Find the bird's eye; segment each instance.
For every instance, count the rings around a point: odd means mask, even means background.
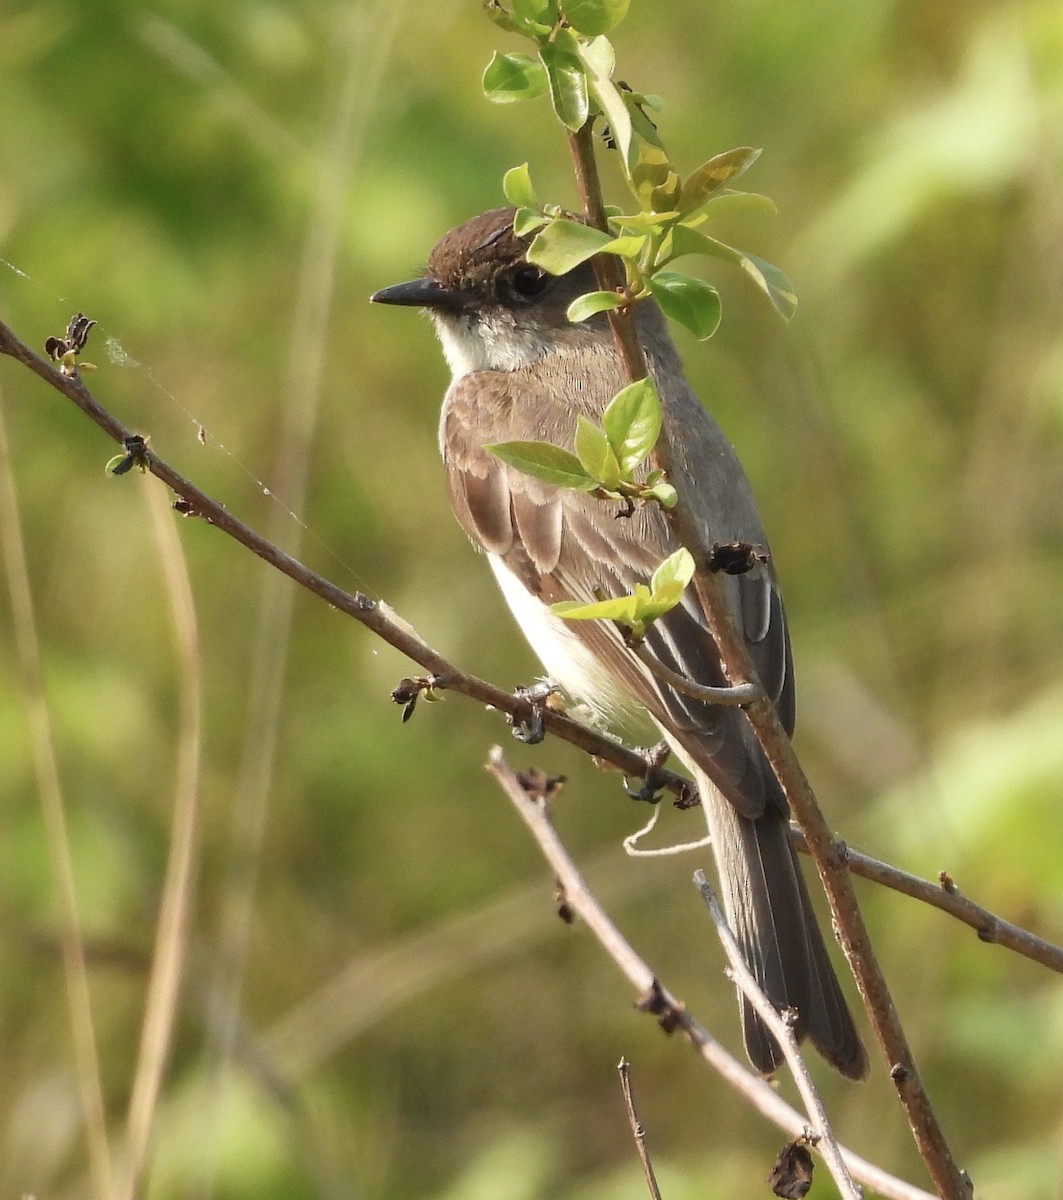
[[[515,269],[510,275],[508,280],[509,288],[516,297],[527,300],[538,296],[544,291],[549,281],[549,276],[539,268],[529,264],[525,264]]]

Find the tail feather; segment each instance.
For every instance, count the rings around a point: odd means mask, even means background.
[[[753,975],[775,1007],[796,1011],[795,1031],[799,1041],[807,1036],[820,1053],[842,1074],[858,1080],[867,1074],[867,1059],[818,926],[789,835],[787,819],[774,811],[754,820],[743,818],[700,771],[699,784],[712,838],[726,915]],[[747,1052],[753,1065],[764,1074],[775,1072],[782,1059],[780,1046],[748,1002],[742,997],[742,1028]]]

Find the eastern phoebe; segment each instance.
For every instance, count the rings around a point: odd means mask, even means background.
[[[550,614],[549,605],[566,599],[584,603],[633,592],[678,545],[659,505],[643,504],[624,520],[610,504],[573,490],[557,489],[506,465],[483,447],[494,442],[539,440],[572,449],[578,414],[598,423],[607,404],[628,381],[604,315],[574,325],[565,316],[571,300],[598,287],[589,262],[557,278],[526,262],[527,242],[513,233],[513,208],[482,213],[445,235],[431,252],[425,277],[376,292],[373,301],[425,308],[432,320],[454,378],[443,401],[440,440],[452,510],[468,536],[486,554],[506,600],[551,678],[608,725],[623,727],[633,711],[648,713],[696,779],[710,830],[728,920],[759,983],[777,1008],[796,1010],[797,1027],[842,1074],[859,1079],[868,1070],[865,1053],[822,940],[788,834],[788,806],[743,713],[674,691],[638,661],[611,622],[563,620]],[[703,549],[735,541],[767,544],[748,483],[731,445],[687,385],[677,353],[652,300],[634,306],[637,325],[672,438],[676,469],[688,479]],[[789,733],[795,720],[792,660],[779,589],[770,559],[743,574],[724,576],[730,605],[759,676]],[[648,627],[644,644],[665,666],[700,684],[725,684],[716,648],[691,588],[680,605]],[[781,1062],[780,1048],[748,1004],[741,1002],[746,1051],[757,1070],[770,1074]]]

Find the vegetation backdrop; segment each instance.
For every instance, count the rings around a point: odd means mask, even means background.
[[[1051,0],[901,0],[650,4],[642,0],[616,35],[622,79],[666,97],[661,130],[686,168],[734,144],[766,148],[747,184],[776,198],[779,218],[736,221],[732,238],[786,269],[802,302],[787,328],[740,275],[720,270],[724,323],[711,343],[680,339],[693,383],[737,444],[762,506],[788,602],[799,678],[799,750],[833,824],[851,845],[929,877],[946,868],[973,897],[1056,941],[1063,937],[1063,346],[1062,9]],[[494,48],[517,49],[471,2],[133,0],[6,2],[0,11],[0,317],[38,346],[79,308],[98,321],[86,356],[101,368],[88,382],[108,407],[214,496],[338,582],[384,598],[454,662],[509,687],[532,679],[537,668],[447,509],[434,432],[446,370],[426,323],[365,303],[372,290],[416,273],[440,232],[501,200],[502,171],[529,159],[542,196],[575,203],[564,145],[545,101],[505,109],[483,101],[479,75]],[[202,523],[173,517],[192,578],[204,701],[199,847],[187,974],[153,1147],[149,1197],[363,1197],[518,1200],[642,1195],[613,1067],[626,1054],[666,1199],[757,1194],[781,1139],[644,1016],[594,943],[553,916],[548,871],[482,766],[488,746],[509,736],[499,717],[455,696],[402,724],[388,694],[409,664]],[[9,362],[0,384],[66,808],[110,1132],[121,1142],[172,821],[182,676],[148,495],[154,480],[104,476],[113,448],[70,405]],[[1063,1167],[1058,1061],[1063,1053],[1063,992],[1057,978],[914,902],[862,885],[869,922],[946,1133],[982,1194],[1001,1200],[1058,1194]],[[86,1197],[90,1187],[61,961],[60,910],[34,772],[30,717],[6,589],[0,605],[0,1196]],[[621,925],[697,1015],[737,1048],[734,998],[684,860],[631,862],[618,843],[646,814],[571,749],[552,742],[510,756],[570,776],[557,821]],[[924,1180],[883,1067],[863,1086],[823,1080],[840,1136],[888,1169]],[[669,812],[664,836],[688,837],[698,818]]]

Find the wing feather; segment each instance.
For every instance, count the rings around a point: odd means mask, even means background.
[[[659,506],[644,505],[627,519],[611,514],[606,504],[581,492],[553,488],[510,467],[482,448],[486,442],[537,439],[540,427],[556,428],[570,446],[578,406],[554,415],[513,402],[523,383],[521,372],[469,374],[453,384],[444,407],[441,440],[454,514],[474,543],[499,558],[531,594],[547,605],[566,599],[584,603],[633,592],[678,545]],[[784,800],[740,711],[700,701],[661,682],[628,650],[617,630],[603,622],[566,622],[565,635],[581,639],[620,687],[667,727],[691,760],[711,778],[741,815],[755,818],[770,808],[785,812]],[[790,730],[793,718],[792,668],[784,613],[771,564],[759,564],[747,574],[724,578],[733,610],[761,679]],[[693,594],[688,591],[680,605],[648,628],[645,645],[667,668],[697,683],[719,686],[724,682],[717,649]],[[701,489],[711,496],[742,497],[748,486],[724,437],[699,406],[685,447],[688,458],[718,466],[724,477]],[[744,526],[733,529],[711,513],[702,521],[720,542],[739,539],[762,543],[766,540],[750,500],[747,510],[737,505]]]

